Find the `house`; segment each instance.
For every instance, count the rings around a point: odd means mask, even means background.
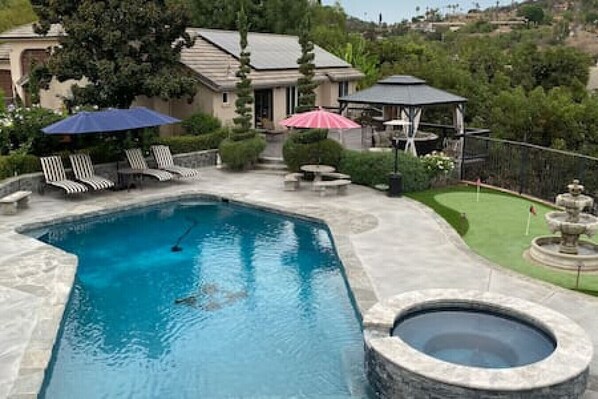
[[[200,83],[195,98],[190,102],[186,99],[175,99],[166,102],[158,98],[137,98],[136,103],[179,118],[185,118],[198,110],[215,116],[230,125],[235,114],[235,85],[237,81],[235,74],[238,68],[240,48],[238,32],[230,31],[191,28],[187,31],[196,39],[193,47],[184,49],[181,54],[181,62],[194,72]],[[300,75],[297,63],[301,51],[297,36],[257,33],[248,33],[248,40],[251,57],[251,78],[254,91],[254,122],[256,127],[261,127],[263,121],[267,119],[276,123],[293,113],[298,100],[296,82]],[[44,62],[49,56],[48,48],[58,44],[58,38],[63,32],[60,26],[54,24],[47,36],[40,36],[33,32],[32,24],[28,24],[0,34],[0,39],[8,49],[13,90],[20,98],[27,99],[25,88],[28,74],[34,62]],[[357,81],[363,77],[362,73],[343,60],[315,45],[315,80],[319,85],[316,90],[316,105],[326,107],[338,107],[338,98],[355,92]],[[73,81],[61,83],[53,80],[49,89],[40,92],[41,106],[58,110],[62,105],[62,98],[68,97]]]

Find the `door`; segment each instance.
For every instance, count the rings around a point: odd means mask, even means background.
[[[254,93],[255,117],[255,124],[256,128],[263,128],[263,118],[273,122],[273,93],[272,89],[264,89],[262,90],[255,90]]]

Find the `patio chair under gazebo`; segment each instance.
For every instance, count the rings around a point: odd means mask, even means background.
[[[464,110],[467,99],[427,85],[425,81],[408,75],[395,75],[381,80],[373,86],[364,90],[339,98],[341,114],[347,109],[349,104],[365,104],[373,106],[378,105],[383,107],[383,121],[402,120],[408,122],[403,125],[403,130],[407,139],[405,151],[417,155],[415,144],[415,139],[419,126],[423,108],[441,105],[453,106],[453,124],[457,134],[463,134],[465,130],[464,121]]]

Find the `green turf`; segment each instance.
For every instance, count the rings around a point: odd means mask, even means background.
[[[495,263],[523,274],[568,288],[575,288],[576,273],[557,270],[537,265],[523,258],[523,253],[535,236],[550,235],[544,217],[545,213],[554,209],[541,204],[516,196],[482,188],[479,201],[476,201],[476,187],[456,186],[409,194],[410,197],[429,206],[449,222],[459,233],[472,250]],[[581,276],[578,291],[598,295],[598,274],[586,274]],[[531,216],[529,237],[525,235],[527,220],[531,204],[536,208],[537,216]],[[465,214],[466,222],[462,215]]]

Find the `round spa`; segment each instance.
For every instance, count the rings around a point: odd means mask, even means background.
[[[401,294],[375,306],[364,316],[365,355],[366,372],[371,385],[381,398],[420,398],[431,397],[454,398],[579,398],[585,390],[593,348],[586,334],[579,326],[561,314],[533,303],[516,298],[485,292],[458,290],[425,290]]]

